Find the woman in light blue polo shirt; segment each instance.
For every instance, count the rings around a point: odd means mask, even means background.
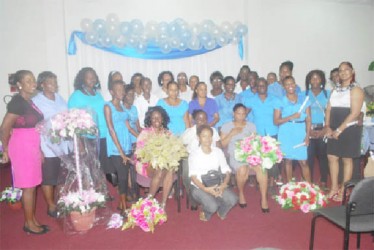
[[[305,96],[296,94],[296,84],[294,79],[291,75],[284,78],[283,84],[287,94],[281,99],[274,112],[274,123],[279,126],[278,138],[281,144],[280,145],[282,152],[284,153],[287,182],[291,181],[292,177],[292,160],[298,160],[301,167],[303,177],[306,181],[311,182],[310,177],[310,172],[307,161],[307,148],[309,144],[310,122],[310,103],[305,100]]]
[[[100,84],[99,79],[94,69],[89,67],[81,69],[78,73],[75,79],[74,84],[75,91],[73,92],[68,101],[68,105],[69,109],[76,108],[87,109],[93,113],[94,117],[93,118],[99,130],[100,142],[100,147],[99,156],[100,164],[102,169],[105,174],[111,174],[115,173],[114,167],[108,164],[107,149],[106,142],[107,128],[104,113],[104,107],[105,103],[104,99],[98,90],[100,89]]]
[[[241,103],[242,99],[240,95],[234,92],[235,88],[235,81],[234,77],[230,76],[226,76],[223,81],[224,81],[224,92],[216,97],[215,98],[218,107],[218,111],[220,119],[216,125],[218,129],[224,124],[233,120],[233,111],[232,113],[233,108],[237,103]]]
[[[309,96],[309,100],[311,104],[311,122],[310,143],[308,147],[308,164],[310,168],[311,174],[311,179],[313,182],[314,159],[316,156],[319,162],[320,174],[320,184],[322,188],[326,188],[327,177],[329,172],[328,167],[327,151],[327,146],[323,139],[324,134],[323,132],[325,116],[325,111],[328,101],[330,95],[330,91],[325,90],[325,86],[326,80],[324,72],[320,70],[312,70],[307,74],[305,83],[306,91],[304,91],[302,95]]]

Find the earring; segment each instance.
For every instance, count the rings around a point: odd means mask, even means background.
[[[322,90],[323,86],[323,85],[321,84],[320,86]]]
[[[21,85],[20,87],[19,85],[19,89],[22,89]]]

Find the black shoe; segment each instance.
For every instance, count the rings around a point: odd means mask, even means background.
[[[198,206],[191,206],[191,211],[196,211],[198,208]]]
[[[50,231],[50,227],[49,229],[48,225],[41,225],[38,227],[40,227],[48,231]]]
[[[52,211],[48,210],[47,211],[47,215],[53,218],[58,218],[58,214],[59,215],[57,210]]]
[[[40,226],[44,229],[43,230],[39,232],[33,231],[27,227],[25,226],[23,227],[23,231],[29,234],[41,235],[47,233],[49,230],[48,231],[47,227],[44,227],[45,225]]]
[[[270,213],[270,209],[268,208],[261,208],[262,213]]]
[[[247,203],[242,203],[244,204],[239,203],[239,207],[242,208],[246,208],[247,207]]]

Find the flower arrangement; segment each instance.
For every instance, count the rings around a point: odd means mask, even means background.
[[[123,215],[122,217],[119,213],[115,213],[111,216],[110,220],[107,225],[107,229],[115,229],[119,228],[123,226]]]
[[[49,131],[50,139],[52,143],[59,143],[63,140],[69,140],[73,139],[74,134],[79,135],[97,135],[98,131],[96,124],[93,120],[92,115],[85,110],[81,109],[73,109],[68,111],[62,112],[54,116],[51,120],[51,128]]]
[[[6,187],[2,192],[0,199],[0,201],[5,201],[9,203],[15,203],[20,201],[22,197],[22,189],[11,187]]]
[[[366,116],[370,117],[374,117],[374,101],[371,102],[367,104]]]
[[[179,166],[179,162],[183,157],[187,157],[187,151],[181,140],[170,133],[157,133],[151,128],[147,128],[141,132],[145,136],[139,137],[136,145],[136,149],[134,155],[137,172],[145,176],[146,176],[146,168],[150,165],[154,168],[172,170],[176,171]]]
[[[311,184],[307,182],[296,182],[293,179],[292,181],[284,185],[280,188],[279,195],[275,197],[276,201],[281,205],[283,209],[287,209],[300,210],[305,213],[318,208],[325,207],[327,203],[327,197],[321,191],[318,185]]]
[[[246,137],[241,140],[236,142],[235,149],[235,159],[241,162],[247,163],[252,166],[261,165],[263,169],[271,169],[275,163],[282,162],[283,156],[279,146],[279,142],[275,139],[269,136],[262,136],[255,134],[251,134],[250,136]]]
[[[159,204],[156,199],[150,197],[145,198],[140,198],[136,203],[132,205],[130,210],[127,215],[127,222],[123,225],[122,230],[130,228],[134,228],[135,226],[139,226],[143,231],[148,232],[154,232],[154,228],[158,223],[160,225],[167,221],[167,217],[165,212],[163,208]]]
[[[69,213],[72,211],[76,211],[82,213],[80,214],[86,213],[97,207],[104,207],[105,203],[105,196],[102,194],[97,192],[92,188],[88,190],[82,190],[82,192],[70,192],[66,195],[60,198],[57,203],[58,208],[65,214]]]

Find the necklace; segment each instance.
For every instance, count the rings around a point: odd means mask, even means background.
[[[83,86],[83,88],[82,88],[87,95],[90,96],[95,96],[95,90],[93,90],[94,94],[91,94],[91,93],[87,88]]]
[[[357,85],[355,82],[354,83],[350,83],[348,86],[344,87],[342,87],[340,83],[337,84],[335,88],[336,91],[339,92],[344,92],[350,90]]]

